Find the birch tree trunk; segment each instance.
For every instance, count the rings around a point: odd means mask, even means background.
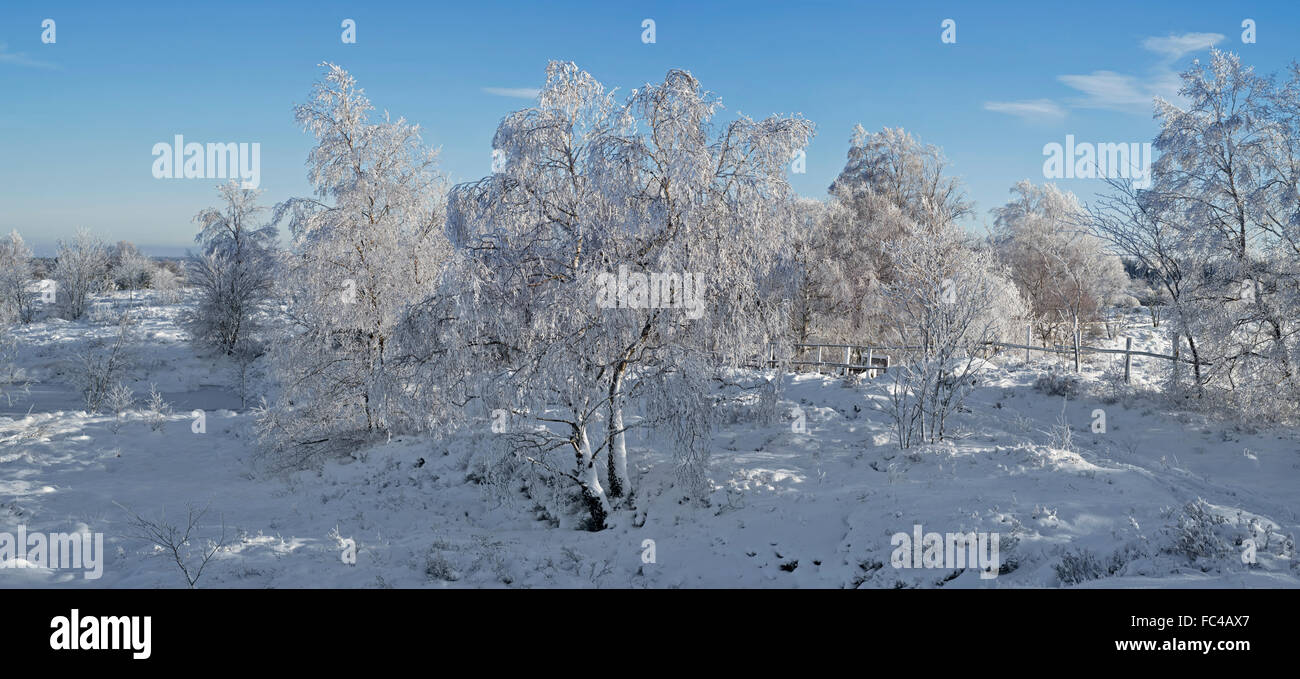
[[[593,531],[603,530],[606,526],[606,520],[610,511],[608,500],[598,475],[585,424],[575,424],[573,444],[575,450],[577,465],[576,476],[582,492],[584,502],[590,514],[591,522],[589,529]]]
[[[623,413],[623,382],[626,370],[626,364],[620,364],[612,377],[609,395],[608,442],[608,476],[610,487],[608,495],[613,498],[626,496],[630,498],[632,494],[631,484],[627,472],[627,452]]]

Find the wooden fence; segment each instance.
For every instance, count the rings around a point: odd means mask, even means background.
[[[776,343],[769,343],[766,367],[777,367],[782,364],[792,366],[812,366],[819,373],[826,369],[842,374],[867,372],[872,379],[882,372],[887,372],[891,365],[889,352],[908,352],[921,350],[922,346],[872,346],[866,345],[798,343],[791,345],[796,359],[785,361],[777,360]],[[1110,349],[1087,346],[1080,344],[1041,346],[1033,345],[1031,328],[1027,328],[1027,340],[1025,344],[998,342],[985,342],[982,346],[997,350],[1024,350],[1026,363],[1030,360],[1033,352],[1073,355],[1075,372],[1079,371],[1080,355],[1089,353],[1123,355],[1125,383],[1130,383],[1132,360],[1134,356],[1154,358],[1203,366],[1213,365],[1203,360],[1198,362],[1180,355],[1177,343],[1174,356],[1132,349],[1132,337],[1125,337],[1125,349]],[[815,351],[816,361],[801,358]]]
[[[825,368],[836,369],[846,374],[867,372],[869,377],[874,378],[878,373],[886,371],[890,364],[889,354],[877,353],[890,348],[843,344],[792,344],[796,358],[800,357],[806,352],[816,351],[816,360],[799,360],[781,361],[776,358],[776,343],[769,343],[767,367],[776,367],[781,364],[793,366],[814,366],[819,373]],[[825,360],[832,355],[840,356],[843,361]]]

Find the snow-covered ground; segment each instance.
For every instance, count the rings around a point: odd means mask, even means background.
[[[1299,532],[1300,431],[1230,424],[1208,413],[1172,412],[1165,401],[1142,390],[1158,383],[1167,367],[1159,359],[1134,359],[1134,392],[1120,384],[1117,356],[1090,362],[1067,399],[1034,385],[1060,360],[1010,353],[996,359],[956,422],[957,437],[944,444],[900,452],[892,443],[886,418],[877,408],[886,380],[864,381],[817,375],[785,375],[778,417],[766,422],[745,418],[717,427],[710,473],[715,489],[705,504],[689,502],[674,485],[671,459],[636,433],[629,439],[637,508],[615,512],[608,530],[592,534],[522,490],[481,484],[475,460],[476,434],[442,440],[398,437],[317,470],[279,477],[260,470],[252,434],[253,412],[241,403],[231,366],[196,355],[176,322],[182,307],[116,293],[104,306],[131,309],[139,323],[129,383],[141,403],[154,383],[175,411],[158,431],[138,409],[121,419],[84,413],[66,362],[90,340],[114,336],[111,309],[86,322],[47,320],[18,329],[19,363],[33,382],[29,392],[0,402],[0,532],[101,532],[106,540],[102,579],[85,579],[79,570],[0,568],[1,587],[185,587],[175,562],[131,534],[128,512],[183,525],[186,503],[210,507],[192,537],[190,558],[225,526],[226,541],[198,582],[199,587],[1288,587],[1300,585],[1293,536]],[[999,533],[1001,575],[986,579],[970,568],[894,568],[892,535],[923,531]],[[1128,331],[1136,349],[1168,352],[1169,341],[1135,313]],[[193,409],[204,409],[206,432],[193,432]],[[1242,562],[1246,539],[1256,542],[1254,565]],[[805,416],[806,432],[792,429],[796,406]],[[354,565],[343,559],[349,541],[357,547]],[[1098,408],[1105,413],[1105,432],[1094,431]],[[1089,342],[1123,348],[1120,337]],[[1070,432],[1069,443],[1058,425],[1063,416]]]

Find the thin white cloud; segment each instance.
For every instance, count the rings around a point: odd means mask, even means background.
[[[536,99],[541,91],[537,88],[513,88],[491,87],[483,87],[482,90],[487,93],[492,95],[516,98],[531,99]]]
[[[985,102],[983,109],[1016,116],[1028,121],[1041,121],[1058,120],[1064,118],[1066,111],[1057,103],[1048,99],[1039,99],[1005,102]]]
[[[1057,80],[1084,95],[1066,100],[1067,105],[1076,108],[1101,109],[1140,114],[1151,114],[1153,99],[1158,96],[1168,100],[1177,100],[1181,81],[1174,64],[1178,60],[1192,53],[1207,49],[1224,40],[1224,35],[1216,33],[1186,33],[1186,34],[1144,38],[1142,48],[1161,57],[1144,77],[1105,70],[1084,74],[1060,75]]]
[[[12,64],[22,66],[56,70],[60,68],[58,65],[33,59],[27,56],[26,53],[12,53],[7,51],[7,45],[0,42],[0,64]]]
[[[1103,109],[1133,112],[1149,112],[1154,93],[1151,84],[1137,77],[1110,71],[1096,71],[1085,75],[1060,75],[1057,80],[1086,95],[1066,100],[1072,107],[1082,108]]]
[[[1170,60],[1175,60],[1193,52],[1207,49],[1223,41],[1226,36],[1216,33],[1187,33],[1180,35],[1172,35],[1165,37],[1149,37],[1143,40],[1142,45],[1145,49],[1165,56]]]

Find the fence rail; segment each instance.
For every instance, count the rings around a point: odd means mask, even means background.
[[[885,347],[845,344],[792,344],[796,356],[802,356],[804,351],[816,349],[817,361],[795,360],[782,361],[776,358],[776,343],[769,343],[767,367],[776,367],[781,364],[793,366],[815,366],[819,373],[825,368],[838,369],[845,374],[866,372],[871,379],[890,367],[890,356],[886,354],[878,354],[877,351],[889,351],[891,347]],[[826,349],[832,349],[842,352],[843,361],[824,361]],[[859,362],[852,360],[856,352]]]
[[[882,372],[887,372],[891,365],[890,355],[878,352],[908,352],[924,349],[919,345],[884,346],[880,345],[801,343],[790,344],[796,358],[816,349],[816,360],[781,360],[777,358],[776,343],[769,343],[768,358],[765,362],[766,367],[773,368],[783,364],[791,366],[815,366],[819,374],[825,367],[844,374],[867,372],[872,379]],[[1178,351],[1179,339],[1173,355],[1132,349],[1132,337],[1125,337],[1125,349],[1112,349],[1079,345],[1063,345],[1039,346],[1029,343],[1023,344],[988,341],[981,345],[1000,349],[1025,349],[1026,361],[1030,360],[1032,352],[1075,355],[1075,370],[1079,370],[1079,355],[1088,353],[1124,355],[1124,382],[1130,383],[1132,358],[1138,356],[1180,362],[1198,366],[1211,366],[1211,362],[1191,359],[1180,355]],[[842,353],[843,361],[825,360],[825,353],[827,349]],[[854,354],[859,358],[858,362],[853,361]],[[1033,337],[1027,328],[1027,337]]]

